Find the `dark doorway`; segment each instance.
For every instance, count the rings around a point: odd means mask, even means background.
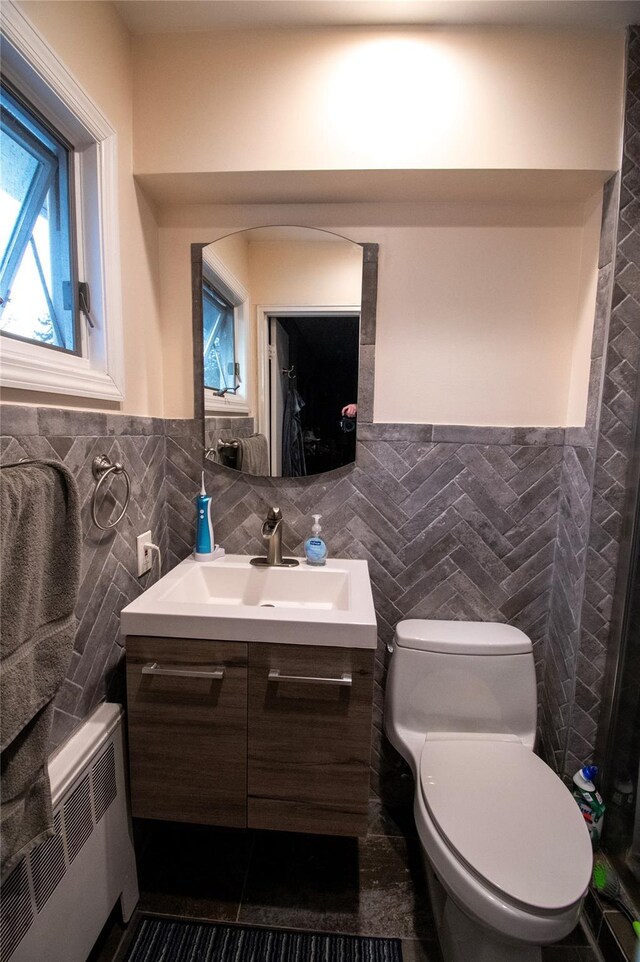
[[[342,416],[343,407],[357,404],[359,341],[359,317],[352,315],[326,316],[277,316],[271,320],[276,322],[275,337],[271,338],[271,346],[282,331],[282,342],[287,343],[288,361],[284,364],[282,351],[275,352],[278,359],[272,366],[272,376],[284,378],[283,391],[296,390],[301,406],[299,414],[301,424],[304,455],[304,470],[292,473],[284,456],[281,471],[283,476],[299,473],[310,475],[334,469],[355,461],[356,445],[356,417]]]

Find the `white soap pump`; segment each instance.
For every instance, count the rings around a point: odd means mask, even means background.
[[[327,548],[324,540],[320,537],[321,527],[320,522],[321,514],[313,514],[314,522],[312,529],[312,536],[305,541],[304,548],[307,564],[314,566],[322,566],[326,564],[327,554]]]

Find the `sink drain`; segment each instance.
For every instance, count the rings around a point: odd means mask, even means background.
[[[275,607],[275,605],[270,603],[262,603],[261,602],[260,607]]]

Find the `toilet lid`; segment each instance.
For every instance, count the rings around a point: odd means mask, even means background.
[[[577,804],[558,776],[539,758],[518,741],[454,739],[446,737],[426,739],[421,758],[421,785],[426,806],[443,840],[471,870],[510,899],[536,909],[557,911],[576,903],[588,888],[592,867],[592,853],[589,835]]]
[[[506,624],[486,622],[457,622],[446,620],[409,619],[400,621],[396,626],[395,641],[400,647],[445,654],[487,656],[522,654],[529,654],[532,649],[532,643],[528,636],[518,629]]]

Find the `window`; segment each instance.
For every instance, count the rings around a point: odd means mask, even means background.
[[[22,9],[7,0],[0,10],[0,58],[2,62],[0,220],[0,385],[70,396],[121,400],[124,396],[124,376],[117,187],[117,137],[113,128],[30,22]]]
[[[72,240],[70,203],[72,194],[71,181],[70,148],[30,107],[11,92],[5,84],[0,84],[0,333],[77,354],[79,342],[75,290],[75,250]]]
[[[235,393],[238,387],[237,375],[240,373],[235,351],[235,322],[233,305],[213,288],[206,279],[203,285],[203,329],[204,351],[204,378],[205,388],[215,391],[220,397],[228,393]]]
[[[249,293],[209,246],[202,250],[203,283],[202,298],[205,414],[233,413],[244,414],[249,413],[248,382],[248,327]]]

